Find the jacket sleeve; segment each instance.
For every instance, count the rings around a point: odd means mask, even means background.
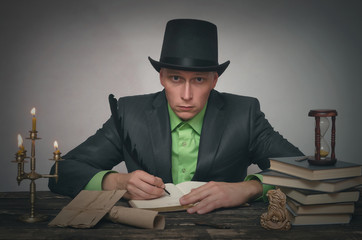
[[[251,153],[252,163],[258,164],[259,168],[264,169],[269,168],[270,164],[268,159],[272,157],[279,157],[300,156],[304,155],[301,151],[287,140],[280,134],[276,130],[275,132],[273,128],[265,117],[264,113],[260,110],[260,106],[259,102],[256,98],[253,106],[250,110],[250,133],[249,152]]]
[[[50,178],[48,183],[49,189],[53,192],[74,197],[84,188],[94,175],[103,170],[109,170],[122,161],[123,157],[121,141],[111,118],[94,135],[90,137],[84,142],[72,150],[63,157],[65,160],[59,162],[58,177],[57,183],[54,178]],[[54,174],[55,168],[54,164],[49,174]]]

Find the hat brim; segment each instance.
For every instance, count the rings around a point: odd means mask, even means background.
[[[219,77],[226,69],[230,63],[230,61],[226,61],[225,63],[219,65],[202,67],[195,67],[185,66],[175,65],[167,63],[160,62],[156,61],[149,57],[148,58],[151,64],[157,72],[159,72],[161,68],[165,68],[181,70],[188,71],[198,71],[203,72],[216,71],[218,74]]]

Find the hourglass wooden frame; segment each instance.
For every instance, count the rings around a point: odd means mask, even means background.
[[[308,116],[316,118],[315,119],[315,153],[314,157],[310,157],[308,158],[308,162],[313,165],[333,165],[335,164],[337,160],[335,154],[335,139],[336,139],[335,135],[336,131],[335,124],[336,120],[337,112],[336,110],[328,109],[325,109],[321,110],[310,110]],[[321,159],[320,151],[321,145],[321,139],[320,118],[323,117],[331,117],[332,121],[331,136],[331,153],[330,157],[326,157],[325,159]]]

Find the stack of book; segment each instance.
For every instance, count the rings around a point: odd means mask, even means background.
[[[358,164],[339,161],[333,166],[320,166],[310,165],[307,160],[300,157],[286,157],[282,158],[274,158],[270,159],[270,168],[262,172],[263,178],[263,183],[277,186],[287,195],[287,208],[293,225],[308,225],[349,223],[355,210],[354,203],[359,200],[360,192],[357,188],[362,184],[362,166]]]

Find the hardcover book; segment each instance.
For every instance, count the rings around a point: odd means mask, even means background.
[[[310,165],[307,160],[299,160],[304,158],[298,157],[284,157],[280,158],[270,158],[270,169],[281,172],[291,175],[310,180],[322,180],[329,179],[344,178],[360,176],[362,175],[362,166],[358,164],[346,162],[338,160],[334,165],[326,166],[322,166]]]
[[[351,189],[339,192],[331,193],[327,193],[318,191],[314,191],[299,189],[288,188],[284,187],[280,187],[281,191],[288,197],[304,205],[319,204],[337,203],[348,202],[355,202],[359,200],[360,192],[356,189]]]
[[[160,212],[182,211],[192,206],[193,205],[189,205],[185,206],[180,205],[179,199],[184,195],[190,192],[192,189],[197,188],[207,183],[206,182],[189,181],[183,182],[176,185],[169,183],[165,184],[165,188],[171,195],[166,194],[160,198],[148,200],[130,200],[129,203],[131,207],[144,209],[153,210]]]
[[[355,207],[353,202],[351,203],[340,203],[324,204],[306,205],[302,205],[293,200],[289,198],[288,197],[287,202],[287,203],[291,210],[297,215],[305,215],[326,214],[352,214],[354,211]]]
[[[292,225],[316,225],[337,224],[346,224],[350,222],[351,220],[352,214],[325,214],[305,215],[299,215],[295,214],[291,209],[289,209],[287,205],[289,218],[290,220]]]
[[[336,192],[348,189],[349,188],[355,187],[362,184],[362,176],[346,178],[337,179],[319,180],[308,180],[275,171],[268,169],[259,173],[263,176],[263,183],[266,184],[285,187],[304,189],[317,191],[328,192]]]

